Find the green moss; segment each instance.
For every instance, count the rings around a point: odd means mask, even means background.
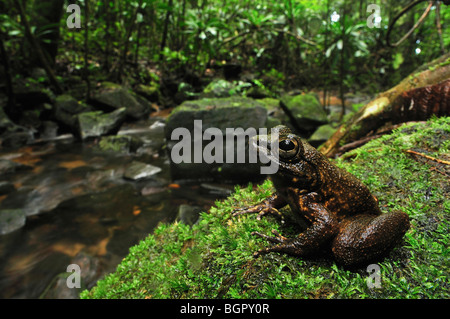
[[[152,234],[131,249],[129,254],[118,267],[116,271],[97,283],[93,289],[82,293],[82,298],[450,298],[449,261],[450,213],[448,177],[431,168],[435,165],[442,173],[446,167],[437,167],[436,163],[416,158],[405,151],[409,149],[437,158],[448,160],[450,144],[450,118],[435,118],[425,123],[408,124],[397,129],[394,133],[375,140],[337,160],[335,164],[348,170],[363,181],[379,199],[382,211],[403,210],[410,216],[412,225],[402,244],[391,252],[388,257],[378,263],[381,269],[381,288],[368,289],[366,267],[350,270],[338,266],[328,255],[312,259],[300,258],[272,253],[256,259],[251,256],[256,250],[269,245],[265,240],[251,235],[252,230],[269,234],[273,228],[288,236],[293,236],[297,231],[290,225],[282,225],[277,219],[270,216],[257,220],[255,215],[247,215],[231,218],[232,209],[256,203],[271,194],[274,190],[270,180],[254,187],[237,188],[229,198],[219,202],[206,213],[202,213],[200,222],[192,227],[180,223],[162,224]]]

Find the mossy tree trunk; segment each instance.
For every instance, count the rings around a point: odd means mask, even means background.
[[[442,88],[449,86],[450,72],[450,52],[419,68],[413,73],[407,77],[396,86],[380,94],[356,113],[348,120],[342,124],[331,138],[318,149],[328,157],[334,157],[339,151],[340,147],[365,137],[370,133],[375,131],[388,123],[392,124],[405,122],[413,120],[425,120],[433,114],[442,115],[449,115],[450,109],[448,101],[448,90]],[[430,92],[429,86],[438,84],[442,83],[436,87],[441,94],[445,94],[436,109],[433,105],[414,105],[414,99],[410,100],[411,104],[406,113],[403,109],[405,98],[411,95],[407,93],[414,89],[423,88],[424,93]],[[418,118],[419,112],[422,118]],[[421,110],[415,109],[420,107]],[[428,109],[422,110],[427,107]]]

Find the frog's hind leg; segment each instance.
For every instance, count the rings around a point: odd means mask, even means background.
[[[361,215],[352,217],[347,220],[342,221],[343,225],[339,233],[332,242],[332,250],[335,257],[338,262],[346,266],[360,264],[372,261],[384,255],[388,252],[398,243],[409,228],[409,218],[407,214],[402,212],[392,212],[376,216],[372,215]]]

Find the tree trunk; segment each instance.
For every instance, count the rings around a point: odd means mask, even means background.
[[[4,68],[5,77],[6,83],[6,91],[8,99],[7,104],[4,111],[12,120],[16,119],[17,112],[15,108],[15,98],[13,90],[12,79],[10,71],[9,62],[8,56],[4,44],[4,34],[0,29],[0,51],[2,59],[2,64]]]
[[[437,105],[429,105],[427,110],[419,110],[419,107],[426,108],[426,105],[422,105],[414,104],[414,100],[410,99],[410,104],[405,107],[410,110],[404,110],[405,106],[405,98],[407,99],[412,89],[422,88],[440,83],[446,80],[446,86],[450,75],[450,53],[449,53],[421,67],[407,77],[396,86],[387,91],[381,93],[373,100],[367,104],[355,114],[347,121],[341,125],[332,137],[319,148],[322,153],[329,157],[334,157],[338,152],[341,146],[355,141],[366,136],[371,132],[375,131],[387,123],[400,123],[412,120],[416,120],[419,113],[422,121],[431,116]],[[450,104],[447,100],[438,101],[437,110],[438,115],[450,115]]]
[[[170,18],[170,16],[172,12],[173,0],[168,0],[168,7],[165,19],[164,26],[161,43],[160,47],[160,51],[159,58],[160,62],[162,62],[163,55],[163,51],[166,45],[168,34],[168,29]]]
[[[127,30],[124,41],[123,48],[119,65],[117,80],[122,81],[123,73],[124,68],[126,63],[128,50],[129,46],[129,39],[130,39],[137,16],[138,13],[142,5],[143,0],[139,0],[138,4],[133,13],[129,22]]]
[[[86,100],[87,102],[90,98],[90,90],[89,69],[89,64],[88,60],[89,56],[89,49],[88,45],[89,41],[89,29],[88,25],[89,19],[89,1],[85,1],[85,7],[84,14],[85,12],[84,23],[85,30],[84,49],[84,73],[83,75],[86,82],[87,87],[86,92]]]
[[[34,36],[31,32],[31,29],[28,21],[22,4],[20,0],[15,0],[15,3],[21,17],[22,22],[24,27],[26,37],[30,43],[30,44],[37,56],[41,65],[42,65],[46,73],[53,88],[57,94],[62,93],[62,89],[57,80],[52,67],[48,61],[46,55],[42,49],[40,45]]]
[[[35,36],[38,36],[37,40],[47,58],[49,64],[52,68],[55,63],[55,59],[57,54],[60,35],[60,22],[62,17],[64,0],[52,0],[50,1],[35,1],[33,7],[33,12],[32,25],[36,26]],[[43,67],[38,56],[35,54],[32,60],[33,65],[38,65]]]

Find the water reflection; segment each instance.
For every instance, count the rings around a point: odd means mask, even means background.
[[[83,288],[89,288],[104,274],[113,271],[130,247],[149,234],[160,221],[173,222],[181,204],[197,205],[207,210],[221,194],[212,192],[205,194],[200,187],[187,185],[174,187],[170,184],[169,163],[162,147],[164,141],[160,122],[154,120],[135,127],[125,128],[120,134],[140,134],[146,143],[138,154],[132,154],[100,151],[96,141],[77,143],[68,138],[45,142],[10,152],[0,152],[0,159],[19,166],[2,173],[0,180],[14,185],[15,190],[0,197],[0,209],[23,209],[26,216],[25,225],[19,229],[0,237],[0,298],[76,298],[80,289],[68,289],[65,284],[67,266],[73,262],[81,265]],[[124,170],[134,159],[162,168],[161,172],[149,179],[134,181],[123,178]]]

